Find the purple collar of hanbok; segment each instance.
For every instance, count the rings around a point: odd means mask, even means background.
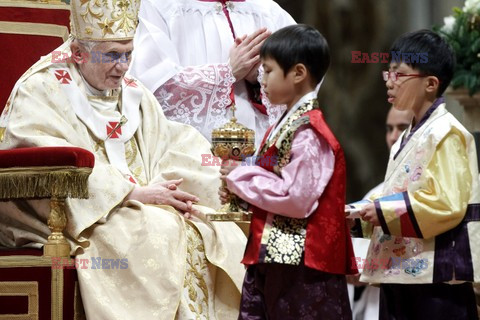
[[[428,120],[431,115],[438,107],[439,106],[445,102],[445,100],[443,96],[438,98],[437,98],[432,105],[427,111],[420,121],[413,127],[407,137],[403,136],[400,147],[394,157],[394,161],[396,159],[399,154],[403,149],[408,142],[416,131],[420,128],[421,128],[424,123]]]

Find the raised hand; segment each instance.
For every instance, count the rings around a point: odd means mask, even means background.
[[[254,84],[258,82],[258,78],[259,70],[261,63],[261,61],[258,61],[258,63],[252,67],[252,68],[249,73],[245,76],[245,80],[246,80],[252,84]]]
[[[230,51],[230,65],[231,65],[233,74],[237,81],[248,78],[249,81],[256,81],[256,71],[258,68],[260,61],[259,52],[262,44],[271,33],[266,28],[262,28],[247,36],[245,35],[236,39],[234,44]]]

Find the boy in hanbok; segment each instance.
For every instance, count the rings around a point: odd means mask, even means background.
[[[221,171],[226,177],[228,191],[235,194],[248,203],[253,212],[248,245],[242,262],[248,267],[243,286],[239,319],[351,319],[345,275],[357,272],[352,264],[353,254],[351,241],[344,217],[345,185],[345,163],[342,149],[324,120],[318,104],[316,88],[324,77],[330,61],[328,44],[322,35],[314,28],[304,25],[296,25],[283,28],[271,35],[265,42],[261,50],[262,63],[265,72],[262,84],[270,101],[275,104],[287,104],[287,109],[278,122],[267,131],[259,149],[255,166],[223,167]],[[220,195],[225,199],[227,193],[221,190]]]
[[[480,214],[477,159],[473,137],[446,109],[442,95],[452,79],[454,64],[454,56],[451,48],[439,35],[427,29],[402,35],[396,40],[391,49],[392,55],[389,71],[382,72],[387,88],[388,102],[400,110],[410,110],[415,114],[411,124],[392,148],[382,194],[371,203],[363,206],[360,212],[362,219],[371,223],[374,227],[361,281],[381,284],[380,319],[478,319],[472,283],[480,281]]]

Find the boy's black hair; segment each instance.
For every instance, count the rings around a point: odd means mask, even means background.
[[[412,55],[421,55],[425,59],[415,60],[403,57],[401,61],[391,61],[401,63],[402,62],[419,71],[423,74],[434,76],[438,78],[440,82],[437,93],[437,97],[441,96],[449,85],[452,78],[455,65],[455,55],[450,45],[440,36],[436,33],[426,29],[404,34],[397,38],[391,47],[392,59],[394,59],[394,53],[400,53],[410,54],[406,57],[412,57]]]
[[[319,31],[312,27],[304,24],[298,24],[285,27],[274,32],[262,45],[260,54],[261,58],[273,58],[283,70],[285,75],[295,64],[301,63],[305,65],[315,83],[318,84],[324,76],[330,63],[330,55],[327,41]]]

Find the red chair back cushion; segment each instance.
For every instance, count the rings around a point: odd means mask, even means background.
[[[0,86],[0,112],[2,111],[13,87],[22,74],[42,56],[47,54],[52,51],[63,43],[65,35],[69,32],[64,30],[66,26],[69,30],[69,17],[70,13],[68,5],[56,5],[29,3],[26,1],[18,1],[19,5],[5,6],[0,6],[0,20],[3,24],[0,27],[0,43],[4,44],[1,50],[1,56],[2,82]]]

